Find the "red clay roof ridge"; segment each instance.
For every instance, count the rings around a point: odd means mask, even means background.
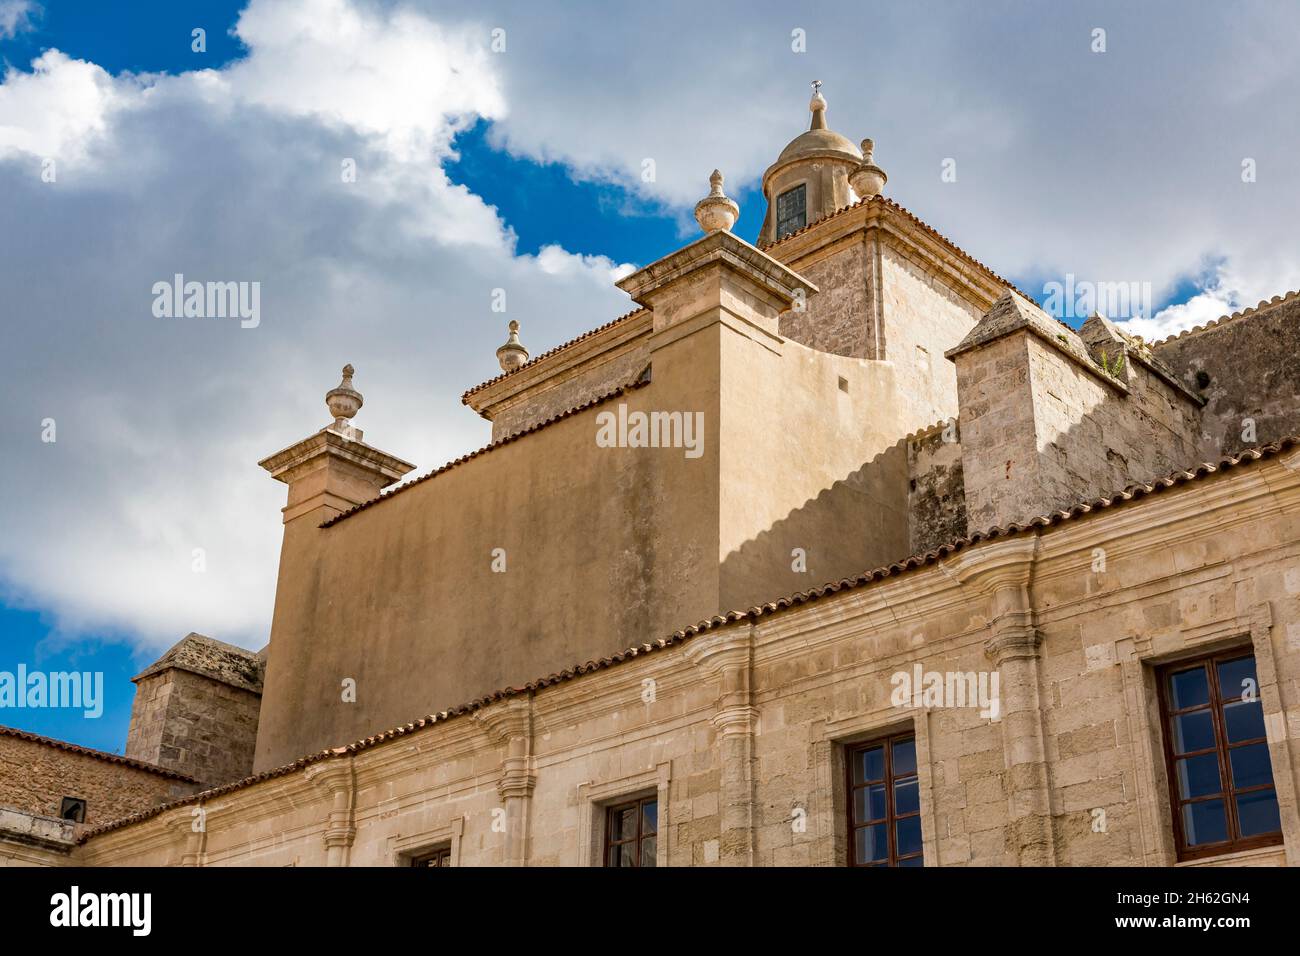
[[[1256,316],[1295,299],[1300,295],[1300,290],[1294,290],[1281,295],[1276,295],[1267,300],[1261,300],[1256,306],[1240,310],[1220,317],[1202,325],[1180,331],[1155,342],[1145,343],[1152,348],[1157,348],[1173,341],[1207,332],[1240,319]]]
[[[714,628],[775,613],[837,593],[867,586],[876,581],[930,565],[947,556],[985,541],[1051,526],[1130,501],[1231,468],[1267,458],[1300,444],[1300,436],[1289,436],[1278,441],[1245,450],[1235,456],[1223,457],[1217,464],[1203,462],[1189,470],[1181,470],[1146,483],[1131,483],[1122,491],[1047,514],[969,534],[922,553],[914,554],[895,563],[745,609],[721,613],[674,632],[670,636],[632,646],[611,656],[574,665],[518,687],[506,687],[445,711],[437,712],[343,746],[318,751],[283,766],[185,798],[144,810],[84,832],[77,842],[151,818],[173,808],[200,801],[287,774],[321,760],[347,755],[477,710],[504,699],[525,695],[680,643]]]
[[[360,503],[321,523],[320,528],[327,528],[354,514],[393,497],[414,486],[420,484],[467,462],[541,430],[546,427],[610,400],[650,384],[649,380],[641,379],[639,372],[637,379],[614,388],[602,394],[518,431],[449,462],[425,474],[405,482],[370,499]]]
[[[471,396],[527,369],[534,367],[539,363],[577,344],[627,321],[648,311],[642,307],[637,308],[606,323],[585,332],[532,358],[521,366],[498,375],[465,391],[461,397],[462,404],[468,405]]]
[[[199,780],[188,775],[134,758],[107,752],[4,725],[0,725],[0,735],[12,737],[36,743],[130,767],[187,783],[200,784]]]

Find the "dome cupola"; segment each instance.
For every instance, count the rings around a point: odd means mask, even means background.
[[[767,203],[767,214],[757,245],[764,246],[821,219],[852,201],[849,178],[863,163],[863,156],[858,147],[845,137],[828,128],[826,122],[827,103],[820,90],[821,81],[813,81],[814,92],[809,107],[812,116],[809,129],[790,142],[763,176],[763,190]]]

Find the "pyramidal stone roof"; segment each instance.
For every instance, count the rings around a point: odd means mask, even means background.
[[[949,358],[973,350],[1000,338],[1023,329],[1031,332],[1088,367],[1094,366],[1092,360],[1080,336],[1067,325],[1051,317],[1039,307],[1009,288],[1003,293],[957,346],[944,353]]]
[[[154,663],[131,680],[135,682],[168,669],[179,669],[209,677],[215,680],[259,694],[262,690],[265,662],[260,654],[192,632],[172,647]]]

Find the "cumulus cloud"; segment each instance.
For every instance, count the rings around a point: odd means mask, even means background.
[[[493,351],[505,339],[504,317],[490,311],[492,289],[503,287],[532,347],[545,347],[621,313],[628,300],[610,284],[625,266],[548,247],[539,256],[516,255],[514,234],[493,208],[443,174],[455,133],[474,118],[503,116],[505,106],[481,26],[441,25],[416,11],[321,0],[290,5],[259,2],[248,7],[236,26],[248,55],[223,69],[172,76],[114,76],[53,49],[0,84],[0,189],[15,228],[0,232],[0,260],[6,292],[6,347],[0,355],[9,403],[0,427],[5,449],[0,575],[7,602],[50,610],[61,633],[117,633],[152,653],[193,629],[255,648],[267,640],[285,492],[254,463],[328,422],[322,395],[351,361],[367,403],[358,422],[377,445],[428,468],[487,441],[489,428],[458,402],[461,390],[496,373]],[[181,272],[188,280],[261,282],[261,321],[255,330],[222,319],[160,319],[152,315],[152,286]],[[47,158],[57,165],[53,183],[41,178]],[[49,421],[55,441],[41,441]]]
[[[613,17],[585,4],[558,21],[549,6],[484,0],[475,11],[506,32],[508,49],[498,57],[509,112],[492,126],[494,141],[519,155],[568,164],[578,176],[619,183],[652,201],[683,209],[706,193],[708,173],[719,166],[731,191],[756,184],[783,145],[806,126],[810,80],[823,80],[830,126],[855,142],[869,136],[890,179],[885,191],[992,268],[1041,298],[1044,283],[1072,273],[1082,281],[1149,283],[1158,306],[1207,258],[1220,264],[1205,286],[1239,292],[1245,305],[1300,286],[1300,264],[1276,251],[1294,248],[1290,225],[1300,213],[1293,158],[1300,147],[1300,120],[1292,106],[1300,89],[1300,61],[1280,54],[1269,38],[1297,34],[1300,8],[1277,5],[1187,8],[1182,2],[1099,2],[1077,11],[1056,5],[918,3],[877,5],[865,16],[860,5],[832,2],[797,8],[736,2],[710,5],[706,25],[689,6],[630,5]],[[1209,294],[1198,305],[1165,313],[1159,327],[1172,329],[1215,305]],[[1094,52],[1093,29],[1105,29],[1105,53]],[[1250,159],[1258,172],[1254,182],[1243,182],[1243,162]],[[941,163],[955,163],[956,181],[941,181]],[[645,159],[654,159],[654,178],[642,176]]]
[[[90,145],[104,133],[114,113],[128,106],[141,89],[129,80],[118,81],[94,64],[71,59],[57,50],[49,50],[33,61],[31,72],[11,68],[0,86],[0,156],[26,154],[36,158],[56,157],[73,161],[83,160]]]
[[[1300,150],[1300,117],[1293,108],[1300,66],[1260,40],[1295,34],[1300,12],[1283,6],[1187,10],[1181,3],[1093,3],[1085,14],[1057,6],[934,4],[780,6],[711,4],[705,24],[696,5],[565,6],[486,1],[456,8],[429,0],[251,0],[235,28],[248,53],[225,67],[173,76],[118,76],[52,49],[0,85],[0,188],[13,228],[0,231],[8,342],[0,357],[7,392],[0,575],[8,600],[53,609],[65,630],[113,629],[157,649],[192,629],[256,647],[267,638],[284,493],[254,463],[326,423],[322,396],[350,360],[367,403],[357,423],[379,447],[430,467],[486,440],[486,426],[458,404],[462,389],[492,375],[505,317],[490,311],[492,290],[502,287],[534,353],[626,311],[628,300],[610,284],[630,266],[550,245],[524,256],[496,210],[442,172],[459,130],[487,118],[492,142],[520,157],[563,163],[575,178],[621,184],[639,200],[685,216],[719,166],[733,195],[753,187],[784,144],[806,127],[810,80],[823,79],[831,126],[855,141],[871,135],[892,196],[1026,291],[1069,272],[1094,282],[1150,282],[1158,302],[1212,261],[1198,294],[1134,328],[1152,339],[1300,285],[1290,225],[1300,214],[1292,157]],[[180,272],[193,279],[261,281],[263,317],[257,330],[218,320],[154,319],[150,287]],[[1107,53],[1091,52],[1092,28],[1107,29]],[[57,442],[40,442],[42,420],[57,421]],[[41,180],[44,160],[56,160],[57,182]],[[946,159],[955,160],[956,182],[939,178]],[[195,548],[204,550],[206,572],[193,572]],[[1243,182],[1244,159],[1258,174]]]

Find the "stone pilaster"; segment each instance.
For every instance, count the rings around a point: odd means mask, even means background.
[[[1004,790],[1009,804],[1006,849],[1008,862],[1022,866],[1048,866],[1056,863],[1051,803],[1051,786],[1047,763],[1041,697],[1041,632],[1037,630],[1030,589],[1039,540],[1037,535],[989,545],[967,555],[957,573],[964,588],[984,594],[989,606],[989,636],[985,643],[985,652],[999,672],[999,711],[1005,763]]]
[[[205,865],[206,837],[206,814],[202,806],[183,806],[170,813],[166,820],[166,825],[176,836],[181,845],[179,867],[199,867]]]
[[[505,866],[526,866],[532,795],[536,781],[532,750],[532,713],[531,698],[513,698],[476,712],[475,717],[494,743],[505,748],[498,788],[505,812],[506,839]]]
[[[759,714],[753,703],[752,670],[752,627],[729,629],[696,637],[684,647],[686,656],[702,670],[707,678],[718,680],[719,690],[715,715],[710,719],[716,729],[720,768],[720,864],[726,866],[753,866],[755,862],[755,802],[754,785],[755,737]]]
[[[353,770],[353,758],[349,756],[345,759],[332,759],[308,767],[304,775],[306,779],[315,784],[329,796],[330,807],[323,836],[327,854],[327,866],[335,867],[348,865],[349,852],[356,834],[354,815],[355,801],[355,780]]]

